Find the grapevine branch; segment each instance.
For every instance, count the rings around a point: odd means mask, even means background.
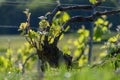
[[[76,10],[78,9],[89,10],[93,8],[91,5],[78,5],[74,6],[66,6],[68,7],[60,6],[59,5],[58,10],[61,11],[73,10],[77,9]]]
[[[97,17],[104,15],[108,15],[115,14],[120,12],[120,8],[119,10],[115,10],[109,11],[100,12],[96,11],[93,15],[86,17],[77,16],[73,17],[66,22],[63,26],[63,30],[64,29],[69,25],[72,23],[77,22],[93,22],[96,18]],[[60,36],[58,36],[54,39],[57,40],[56,42],[56,44],[62,34],[63,32],[64,34],[64,31],[60,31],[62,32],[58,35]],[[57,38],[58,39],[56,39],[56,38]]]
[[[70,6],[66,6],[58,5],[51,13],[50,15],[49,13],[48,20],[51,27],[52,23],[54,17],[58,11],[62,11],[75,10],[91,10],[100,5],[101,3],[101,1],[97,2],[96,4],[92,5],[78,5]]]
[[[74,10],[78,10],[76,9],[81,10],[79,9],[86,10],[90,10],[94,8],[95,7],[99,6],[101,3],[102,2],[99,2],[93,5],[81,5],[71,6],[63,7],[65,6],[60,6],[59,5],[58,10],[61,11]]]
[[[103,15],[109,15],[113,14],[118,13],[120,12],[120,9],[118,10],[107,11],[101,12],[97,11],[92,15],[87,17],[83,17],[77,16],[73,17],[66,22],[63,26],[64,29],[69,25],[72,23],[77,22],[91,22],[95,20],[95,18]]]

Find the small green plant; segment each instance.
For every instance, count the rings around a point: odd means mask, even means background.
[[[119,43],[120,39],[120,36],[119,38],[120,32],[119,34],[120,29],[118,25],[117,31],[117,35],[110,37],[106,43],[101,47],[105,49],[105,50],[104,54],[108,56],[104,57],[103,63],[101,64],[105,64],[104,65],[109,63],[109,62],[113,64],[114,65],[113,68],[116,69],[120,67],[119,63],[120,64],[119,62],[120,54],[119,55],[120,51],[120,44],[119,46],[120,42]]]
[[[104,15],[102,16],[95,21],[94,24],[95,25],[94,29],[94,33],[93,40],[95,41],[99,41],[103,40],[103,35],[106,35],[110,33],[109,24],[109,22],[105,19],[107,19],[106,15]]]
[[[40,21],[39,24],[38,31],[33,31],[35,30],[31,29],[30,24],[30,18],[31,12],[30,14],[29,10],[24,11],[25,15],[26,13],[27,18],[27,22],[21,23],[20,27],[19,28],[20,32],[21,30],[22,32],[30,46],[36,49],[36,52],[40,60],[42,60],[42,63],[45,64],[46,62],[50,65],[55,67],[59,65],[59,61],[62,59],[65,60],[66,64],[69,65],[70,65],[71,61],[71,57],[68,55],[64,54],[58,49],[57,44],[59,40],[60,39],[61,39],[63,35],[59,35],[63,29],[62,28],[61,26],[70,18],[68,14],[65,12],[58,12],[55,16],[51,27],[49,23],[46,19],[46,16],[43,16],[39,17]],[[68,26],[67,28],[63,30],[66,31],[68,30]],[[42,69],[44,68],[43,66]]]

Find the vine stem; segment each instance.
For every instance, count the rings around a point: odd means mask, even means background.
[[[35,53],[32,54],[26,58],[26,59],[22,66],[22,74],[26,73],[25,72],[25,66],[29,59],[35,56],[37,54]]]

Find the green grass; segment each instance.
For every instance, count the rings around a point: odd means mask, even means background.
[[[80,69],[76,69],[68,70],[64,67],[62,66],[58,69],[54,69],[54,70],[50,68],[44,73],[39,74],[44,76],[41,76],[44,78],[41,80],[120,80],[119,77],[120,79],[120,74],[116,74],[114,70],[113,69],[109,67],[109,64],[108,67],[106,67],[100,68],[102,67],[95,68],[85,67]],[[35,72],[29,71],[29,73],[25,73],[23,76],[21,73],[13,72],[6,72],[0,73],[0,80],[40,80],[42,79],[38,79],[38,75],[37,72]]]
[[[78,70],[75,70],[67,71],[63,69],[58,69],[60,70],[56,73],[54,72],[50,72],[50,71],[46,74],[45,79],[46,80],[119,80],[120,75],[116,75],[114,72],[114,71],[103,68],[89,69],[91,68],[86,67]]]
[[[0,48],[7,48],[12,47],[10,48],[16,49],[22,46],[25,41],[24,37],[17,35],[0,35]]]

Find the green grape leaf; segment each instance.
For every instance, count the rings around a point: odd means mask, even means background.
[[[39,27],[41,28],[45,28],[49,26],[49,22],[46,20],[41,20],[39,23]]]
[[[97,1],[95,0],[89,0],[89,2],[93,4],[97,3]]]
[[[80,56],[79,55],[81,52],[81,50],[75,50],[74,53],[74,57]]]
[[[61,35],[59,40],[61,40],[64,36],[64,34]]]
[[[62,18],[63,22],[66,22],[69,18],[70,20],[70,17],[68,13],[66,12],[65,11],[62,17],[63,19]]]
[[[21,23],[18,30],[20,31],[26,29],[28,25],[28,23],[26,22],[22,22],[24,23]]]
[[[117,37],[115,36],[113,37],[112,37],[107,41],[112,42],[116,42],[117,41]]]
[[[70,28],[70,26],[67,26],[65,30],[63,31],[67,32]]]
[[[54,42],[54,38],[51,38],[50,42],[49,40],[49,44],[52,44]]]
[[[30,29],[29,34],[28,32],[28,37],[32,38],[36,38],[40,35],[38,33]]]

